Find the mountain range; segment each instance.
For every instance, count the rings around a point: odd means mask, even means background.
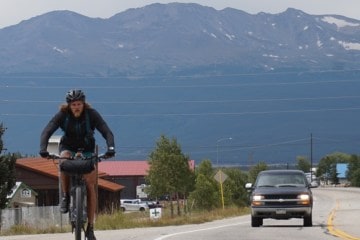
[[[299,10],[290,8],[279,14],[258,13],[253,15],[240,10],[229,8],[218,10],[196,4],[171,3],[167,4],[154,4],[121,12],[107,19],[91,18],[69,11],[56,11],[37,16],[13,26],[0,29],[0,65],[1,121],[7,128],[3,141],[10,152],[18,151],[24,154],[37,154],[39,136],[42,129],[64,100],[65,92],[72,88],[81,88],[86,92],[88,101],[104,115],[116,136],[118,159],[146,159],[161,134],[176,138],[183,148],[184,152],[197,161],[208,158],[215,164],[242,165],[262,161],[270,163],[293,163],[298,155],[304,155],[317,161],[325,155],[335,151],[357,153],[360,140],[357,120],[360,116],[359,98],[360,21],[337,15],[311,15]]]
[[[181,74],[203,72],[213,73],[218,71],[234,73],[293,71],[345,70],[357,68],[359,64],[353,60],[359,58],[360,46],[360,21],[336,15],[310,15],[298,10],[289,8],[285,12],[277,14],[260,13],[255,15],[231,8],[218,11],[212,8],[194,4],[172,3],[168,4],[153,4],[142,8],[132,9],[117,14],[107,19],[91,18],[69,11],[56,11],[41,15],[0,30],[0,72],[8,74],[64,74],[88,76],[118,76],[160,74]]]

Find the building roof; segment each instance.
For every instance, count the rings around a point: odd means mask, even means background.
[[[59,174],[58,165],[58,161],[55,160],[55,161],[42,158],[20,158],[22,159],[17,159],[16,164],[16,166],[35,172],[42,175],[45,175],[52,178],[58,178]],[[116,192],[119,191],[125,187],[123,186],[100,178],[106,176],[106,173],[99,171],[98,177],[98,183],[99,187],[107,190],[112,192]]]
[[[103,161],[99,163],[99,171],[104,172],[108,175],[111,176],[144,176],[148,175],[149,168],[150,168],[149,164],[147,160],[137,160],[135,161]],[[189,166],[191,170],[195,170],[195,163],[194,159],[189,161]]]
[[[103,161],[99,163],[99,171],[105,172],[107,175],[112,176],[145,176],[148,174],[149,166],[148,161]]]
[[[15,194],[16,192],[19,188],[22,182],[17,181],[13,187],[11,193],[7,195],[7,199],[11,199]]]
[[[12,191],[11,193],[7,195],[8,200],[9,199],[13,198],[16,193],[19,189],[21,187],[22,187],[26,188],[30,190],[36,195],[38,194],[32,189],[24,183],[22,182],[17,181],[14,186],[13,185]]]

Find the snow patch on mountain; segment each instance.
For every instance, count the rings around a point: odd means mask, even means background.
[[[347,27],[356,27],[360,26],[360,24],[358,23],[351,22],[343,20],[344,19],[339,19],[334,17],[328,16],[322,18],[322,21],[326,22],[330,24],[335,24],[338,28]]]
[[[360,50],[360,43],[353,43],[349,42],[339,41],[338,43],[344,47],[344,49],[349,50]]]

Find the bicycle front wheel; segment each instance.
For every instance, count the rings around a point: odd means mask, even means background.
[[[75,229],[75,239],[77,240],[81,240],[81,235],[83,227],[83,222],[84,224],[83,217],[83,194],[81,186],[77,186],[76,189],[76,197],[75,204],[76,210]]]

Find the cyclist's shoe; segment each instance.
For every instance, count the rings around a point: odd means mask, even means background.
[[[92,224],[88,224],[87,227],[86,231],[85,236],[87,240],[96,240],[96,238],[94,234],[94,229]]]
[[[63,197],[61,201],[60,208],[61,213],[65,214],[66,213],[70,210],[69,209],[70,197],[67,195]]]

